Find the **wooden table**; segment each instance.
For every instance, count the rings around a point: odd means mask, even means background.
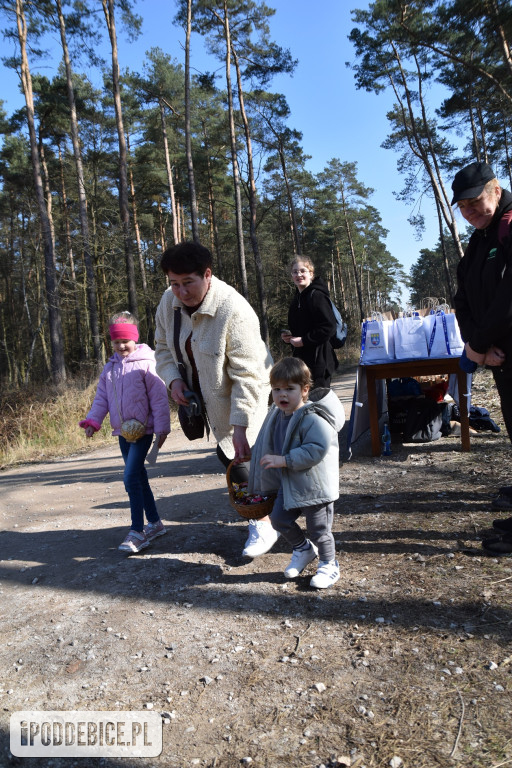
[[[372,456],[379,456],[382,450],[381,439],[379,432],[378,408],[375,381],[379,379],[390,379],[395,378],[450,374],[456,374],[458,381],[459,405],[461,420],[461,451],[470,451],[469,419],[467,397],[467,375],[459,366],[459,357],[447,357],[445,358],[436,358],[420,359],[405,361],[396,360],[392,362],[363,366],[366,374],[368,397],[369,416],[372,448]]]

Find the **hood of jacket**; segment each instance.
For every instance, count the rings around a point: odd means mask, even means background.
[[[342,404],[338,397],[332,389],[318,387],[310,391],[308,400],[303,407],[296,412],[298,416],[303,415],[312,410],[322,416],[334,429],[337,433],[341,430],[345,422],[345,412]]]
[[[318,387],[310,391],[308,401],[293,413],[287,431],[287,437],[289,438],[299,423],[309,414],[313,412],[325,419],[332,428],[337,432],[341,430],[345,422],[345,413],[343,405],[333,390],[326,388],[322,388]],[[277,406],[273,405],[270,411],[270,415],[276,415],[278,410]],[[283,445],[283,454],[288,448],[288,438]]]
[[[154,361],[154,352],[151,347],[144,343],[140,343],[137,347],[131,354],[124,358],[115,351],[109,359],[109,362],[117,363],[128,362],[138,362],[146,360],[150,361]]]
[[[296,287],[296,293],[301,297],[306,296],[314,290],[318,290],[324,294],[329,298],[329,291],[328,287],[323,278],[319,277],[315,277],[309,285],[301,292]]]

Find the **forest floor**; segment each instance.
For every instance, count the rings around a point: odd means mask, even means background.
[[[503,432],[473,435],[471,453],[461,453],[459,437],[421,445],[393,445],[390,458],[371,458],[368,446],[340,465],[340,499],[335,505],[334,529],[342,576],[334,587],[321,593],[308,587],[314,563],[295,581],[286,581],[282,573],[291,551],[281,539],[268,555],[251,561],[240,557],[248,526],[229,505],[226,487],[211,442],[188,443],[180,431],[173,432],[149,474],[161,516],[170,531],[140,555],[125,556],[116,549],[128,529],[129,518],[118,445],[46,463],[26,465],[1,472],[1,525],[0,766],[71,766],[203,768],[317,768],[321,766],[430,768],[461,765],[490,768],[512,764],[512,559],[488,557],[479,546],[495,517],[490,502],[498,485],[511,482],[509,441]],[[9,750],[9,716],[17,710],[152,710],[163,715],[163,752],[155,758],[17,758]],[[472,404],[486,406],[500,425],[501,415],[488,373],[477,373]],[[353,371],[335,385],[349,414],[354,379]]]

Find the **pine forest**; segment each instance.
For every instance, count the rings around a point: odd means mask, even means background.
[[[506,0],[378,0],[352,11],[352,27],[338,32],[352,42],[354,86],[362,91],[393,94],[385,149],[395,153],[400,186],[397,203],[407,208],[420,197],[437,213],[438,242],[422,250],[409,275],[385,245],[386,230],[372,200],[373,188],[360,176],[349,146],[339,148],[346,156],[333,157],[319,174],[308,172],[300,125],[294,125],[285,94],[273,90],[275,75],[293,75],[299,53],[282,47],[272,33],[273,8],[258,0],[168,0],[183,42],[180,60],[157,47],[149,49],[138,72],[119,58],[117,40],[121,30],[137,35],[145,5],[126,0],[0,0],[4,39],[2,64],[17,73],[25,106],[9,115],[0,103],[0,374],[3,385],[15,388],[48,380],[58,385],[80,372],[96,373],[110,352],[105,343],[109,314],[127,308],[139,317],[142,338],[153,344],[155,310],[167,283],[158,263],[166,246],[188,239],[203,243],[214,253],[214,273],[246,297],[259,315],[263,339],[275,349],[291,296],[289,265],[294,253],[311,257],[329,284],[331,294],[357,340],[361,320],[371,312],[399,309],[402,286],[407,286],[414,304],[427,296],[454,297],[456,267],[466,245],[450,203],[452,174],[468,161],[481,160],[491,164],[506,187],[512,186],[512,6]],[[218,62],[215,72],[199,74],[190,68],[191,40],[198,40]],[[45,75],[44,46],[50,36],[60,63],[56,77]],[[432,83],[443,85],[443,99],[434,103]],[[411,215],[409,224],[422,232],[422,216]]]

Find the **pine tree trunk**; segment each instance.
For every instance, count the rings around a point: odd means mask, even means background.
[[[54,383],[61,384],[66,381],[62,325],[59,294],[57,282],[54,243],[44,195],[40,161],[37,144],[32,86],[26,46],[27,38],[27,29],[22,0],[16,0],[16,13],[18,37],[20,45],[21,65],[21,80],[26,104],[32,166],[35,190],[41,225],[44,248],[45,280],[46,296],[48,311],[51,352],[51,372]]]
[[[446,285],[448,292],[448,299],[450,306],[454,307],[454,300],[455,291],[449,265],[444,235],[444,229],[442,225],[442,219],[440,205],[436,198],[436,207],[439,224],[441,248],[443,256],[443,262],[445,275]]]
[[[159,227],[158,229],[159,233],[157,238],[156,233],[154,238],[155,242],[159,239],[162,252],[166,249],[165,226],[164,221],[164,217],[160,200],[159,199],[157,208],[158,212],[158,221]]]
[[[336,246],[336,264],[338,279],[340,285],[341,295],[341,305],[343,309],[343,312],[346,316],[348,312],[348,307],[347,303],[345,286],[344,284],[342,268],[341,259],[338,242],[335,240]]]
[[[191,25],[191,8],[192,0],[187,0],[187,15],[186,36],[185,59],[185,129],[186,151],[187,165],[189,188],[191,217],[192,237],[194,242],[200,242],[198,223],[198,216],[196,191],[191,142],[190,100],[190,47]]]
[[[83,342],[84,332],[82,329],[82,321],[80,307],[80,300],[76,275],[69,217],[68,210],[67,195],[64,174],[64,166],[60,143],[58,149],[61,188],[62,216],[64,227],[64,236],[72,286],[72,290],[75,319],[75,335],[78,346],[78,353],[80,360],[85,360],[85,355],[86,346]]]
[[[131,201],[133,217],[133,221],[141,279],[144,302],[147,330],[147,342],[149,346],[153,346],[154,336],[154,329],[153,314],[151,310],[151,305],[148,293],[148,288],[139,226],[138,219],[133,170],[130,162],[129,169],[129,177]],[[127,138],[127,145],[128,155],[130,155],[130,146]]]
[[[219,238],[217,216],[210,156],[208,150],[208,145],[205,139],[205,148],[207,156],[207,178],[208,196],[210,216],[210,230],[211,248],[216,257],[217,267],[216,271],[220,279],[224,279],[224,268],[222,256],[219,244]]]
[[[510,143],[509,141],[508,122],[502,109],[500,115],[502,119],[503,127],[503,141],[505,152],[506,161],[506,165],[508,173],[508,188],[510,189],[512,186],[512,163]]]
[[[159,98],[159,102],[164,152],[171,204],[172,212],[173,240],[173,244],[177,244],[179,241],[179,231],[178,212],[176,207],[176,203],[170,158],[166,125],[164,105],[163,99]]]
[[[227,91],[231,154],[232,167],[235,201],[236,224],[238,251],[238,255],[242,294],[247,300],[248,296],[248,288],[246,268],[243,229],[241,194],[235,131],[233,99],[231,80],[231,47],[227,0],[224,0],[224,27],[226,46],[226,58],[225,62]]]
[[[50,228],[51,239],[54,245],[55,243],[55,230],[53,218],[53,201],[50,187],[49,176],[45,153],[45,147],[40,133],[39,135],[38,146],[38,151],[40,160],[43,185],[43,192],[45,200],[48,219]]]
[[[254,259],[260,309],[260,317],[262,338],[269,346],[269,336],[267,310],[267,298],[264,277],[264,272],[256,230],[257,224],[257,196],[254,172],[252,145],[250,127],[245,108],[239,59],[236,52],[232,46],[232,52],[236,71],[239,103],[245,135],[247,153],[249,184],[250,230],[250,238]]]
[[[469,113],[469,119],[471,128],[472,138],[476,161],[480,162],[482,161],[480,150],[480,144],[478,139],[478,135],[475,120],[474,111],[473,87],[471,83],[469,87],[468,105]]]
[[[302,254],[302,250],[297,226],[295,209],[286,167],[286,161],[282,139],[279,136],[278,141],[278,151],[280,159],[287,196],[288,206],[288,211],[293,245],[295,254],[300,255]]]
[[[89,224],[87,209],[87,200],[85,186],[77,116],[70,58],[67,42],[65,22],[60,0],[55,0],[58,14],[62,49],[65,67],[68,98],[70,110],[70,130],[73,148],[78,188],[78,202],[83,258],[86,273],[87,297],[89,316],[89,321],[93,351],[93,358],[98,368],[102,362],[102,350],[99,327],[96,285],[92,257],[90,247]]]
[[[112,59],[112,87],[118,136],[119,152],[119,199],[120,213],[123,235],[127,278],[128,298],[129,311],[138,316],[138,306],[134,264],[132,250],[132,244],[130,220],[126,144],[122,112],[118,55],[114,10],[114,0],[102,0],[102,4],[110,38]]]
[[[496,0],[486,0],[486,5],[488,13],[494,20],[494,29],[498,36],[503,56],[504,62],[509,71],[509,77],[512,73],[512,57],[511,50],[503,24],[501,23],[500,14],[500,10]],[[509,14],[509,9],[506,10]],[[505,5],[509,5],[506,2]]]
[[[355,250],[350,224],[347,213],[347,207],[343,187],[341,190],[342,211],[344,222],[344,227],[346,231],[349,245],[354,277],[358,300],[359,308],[359,318],[362,323],[364,319],[364,312],[361,282],[358,274]]]

